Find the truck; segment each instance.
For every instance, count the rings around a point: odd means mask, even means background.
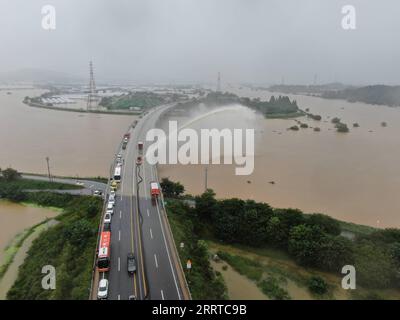
[[[157,198],[160,194],[160,190],[158,182],[153,181],[151,182],[150,183],[150,193],[153,199]]]

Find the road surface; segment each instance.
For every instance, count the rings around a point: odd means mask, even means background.
[[[132,296],[140,300],[148,299],[157,300],[176,300],[189,299],[190,296],[175,248],[164,210],[160,200],[152,201],[150,193],[150,182],[158,180],[156,168],[144,160],[141,166],[136,166],[136,160],[139,154],[137,147],[139,141],[145,141],[145,137],[148,130],[155,127],[160,115],[171,106],[162,106],[151,111],[138,122],[135,128],[130,129],[131,136],[126,150],[119,150],[123,157],[122,177],[120,186],[117,192],[116,201],[111,226],[111,270],[107,273],[101,273],[95,276],[92,299],[96,293],[97,283],[99,278],[105,277],[109,279],[109,299],[118,300],[125,300]],[[131,277],[127,271],[127,253],[134,253],[137,264],[137,272]],[[147,147],[145,142],[144,149],[144,156]]]

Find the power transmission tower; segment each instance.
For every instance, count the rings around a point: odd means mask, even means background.
[[[95,82],[94,77],[93,64],[91,60],[89,64],[90,73],[89,92],[87,102],[87,110],[90,110],[97,109],[98,103],[98,95],[97,97]]]
[[[217,92],[221,92],[221,74],[222,73],[218,72],[217,87]]]

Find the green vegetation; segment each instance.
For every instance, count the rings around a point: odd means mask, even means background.
[[[103,97],[98,105],[105,107],[109,110],[135,110],[140,111],[154,107],[158,106],[166,102],[166,97],[162,95],[151,92],[135,92],[119,96],[107,97]]]
[[[190,289],[191,293],[193,299],[200,299],[215,300],[227,298],[227,290],[222,277],[219,273],[215,273],[211,267],[209,262],[210,254],[206,242],[199,238],[195,231],[195,218],[193,210],[182,202],[174,199],[167,199],[166,206],[171,227],[179,252],[181,263],[185,267],[188,259],[192,260],[192,269],[189,271],[185,268],[185,275]],[[184,248],[180,248],[179,243],[184,243]]]
[[[311,292],[317,295],[322,295],[328,292],[328,286],[326,282],[322,277],[318,276],[312,276],[308,281],[308,287],[310,291]]]
[[[400,106],[400,86],[374,85],[357,88],[348,88],[343,90],[333,91],[328,91],[323,93],[322,96],[323,98],[332,99],[344,99],[350,102],[363,102],[369,104],[383,105],[392,106]]]
[[[357,284],[366,289],[400,289],[400,281],[395,277],[400,271],[400,230],[396,229],[379,230],[369,227],[356,225],[349,223],[341,222],[323,214],[306,214],[296,209],[275,209],[264,203],[260,203],[250,200],[231,199],[217,200],[213,191],[209,189],[201,195],[195,198],[196,205],[195,209],[186,209],[182,206],[181,219],[186,220],[190,219],[191,225],[190,230],[198,237],[236,246],[245,246],[263,251],[267,248],[274,247],[285,252],[301,266],[334,274],[341,275],[341,270],[344,265],[354,265],[357,271]],[[255,263],[250,263],[242,258],[229,256],[219,253],[233,268],[257,282],[261,281],[262,266]],[[354,232],[352,241],[342,235],[342,232]]]
[[[163,178],[160,184],[164,195],[166,197],[178,197],[182,194],[183,194],[185,190],[183,185],[179,182],[174,182],[170,180],[167,178]]]
[[[220,106],[232,104],[240,104],[258,111],[268,118],[289,118],[303,116],[304,112],[300,110],[295,100],[291,101],[288,96],[278,96],[276,99],[273,95],[269,101],[262,101],[258,98],[252,99],[245,97],[240,97],[232,93],[211,92],[205,97],[198,99],[194,99],[185,103],[180,103],[176,106],[181,109],[185,109],[196,108],[201,103],[210,106]]]
[[[342,123],[337,123],[335,126],[335,127],[337,130],[337,132],[345,133],[349,132],[349,129],[346,124]]]
[[[7,298],[12,300],[27,299],[88,299],[93,261],[93,256],[96,246],[98,226],[102,207],[102,199],[85,196],[73,196],[65,194],[57,194],[46,192],[37,192],[26,195],[28,201],[41,205],[48,205],[63,208],[63,213],[56,219],[60,222],[53,227],[43,232],[33,243],[23,264],[19,270],[18,278],[8,293]],[[41,270],[44,265],[52,265],[57,269],[56,290],[43,290],[41,285],[42,275]]]
[[[268,277],[267,279],[263,280],[259,283],[259,286],[263,292],[265,294],[272,299],[277,300],[290,300],[290,297],[287,291],[279,286],[279,281],[274,277]]]
[[[294,125],[288,128],[290,129],[288,130],[297,131],[299,130],[299,127],[296,125]]]
[[[236,270],[236,271],[252,280],[257,282],[261,280],[263,273],[263,266],[259,263],[255,261],[236,255],[232,255],[226,252],[222,251],[218,251],[217,256],[221,259],[225,261]]]

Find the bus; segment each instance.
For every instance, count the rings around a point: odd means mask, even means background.
[[[111,232],[109,231],[103,231],[101,234],[99,250],[97,264],[99,272],[105,272],[109,271],[110,265],[110,248]]]
[[[117,166],[115,169],[114,173],[114,177],[113,179],[118,182],[122,181],[121,180],[121,166]]]

